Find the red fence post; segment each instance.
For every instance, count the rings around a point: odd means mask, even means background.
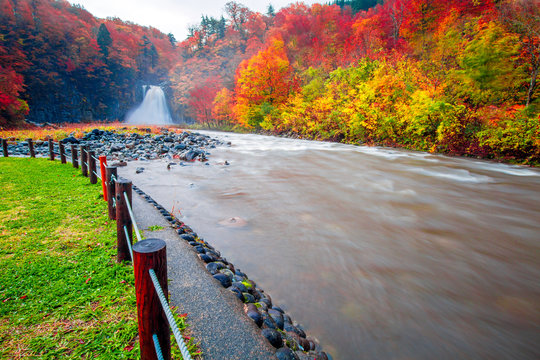
[[[28,144],[30,155],[33,159],[34,158],[36,157],[34,147],[33,140],[31,138],[27,138],[29,139],[26,139]]]
[[[78,153],[76,147],[76,145],[72,144],[71,145],[71,150],[72,164],[74,168],[78,168],[79,167],[78,162]]]
[[[55,156],[54,153],[54,146],[53,141],[52,139],[48,139],[49,158],[49,160],[54,161]]]
[[[132,260],[127,242],[131,244],[133,243],[133,227],[132,222],[124,195],[126,192],[130,205],[132,202],[132,182],[125,179],[121,178],[116,180],[115,185],[116,216],[117,226],[117,262],[121,262],[125,260]],[[124,227],[127,229],[128,237],[126,238]]]
[[[153,268],[164,294],[168,294],[167,277],[166,250],[166,245],[165,241],[158,239],[148,239],[136,243],[133,248],[135,284],[138,317],[139,339],[142,360],[153,360],[157,359],[156,351],[154,346],[153,335],[157,334],[164,359],[170,359],[170,331],[169,324],[148,271]]]
[[[114,205],[113,200],[115,201],[115,184],[117,177],[117,167],[110,166],[106,166],[106,182],[108,198],[108,209],[109,219],[113,220],[116,219],[116,210]]]
[[[6,139],[1,139],[3,154],[4,157],[9,157],[8,150],[8,145]]]
[[[102,188],[103,192],[103,196],[105,201],[108,201],[108,197],[106,183],[106,171],[105,167],[107,163],[106,156],[101,155],[103,156],[99,156],[100,171],[101,177]]]
[[[64,145],[62,142],[59,142],[59,151],[61,162],[62,164],[66,164],[66,159]]]
[[[86,177],[88,177],[88,173],[87,160],[86,146],[82,145],[81,144],[80,149],[81,157],[80,155],[81,161],[81,167],[82,175]]]
[[[88,169],[91,184],[96,184],[97,182],[97,177],[95,152],[94,151],[90,151],[86,153],[88,154],[87,155],[89,167],[89,171]]]

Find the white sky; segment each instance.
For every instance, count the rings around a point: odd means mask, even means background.
[[[69,0],[70,3],[82,5],[87,10],[98,18],[115,17],[142,25],[155,27],[165,33],[173,33],[177,41],[183,41],[187,36],[188,26],[198,24],[203,14],[219,18],[224,12],[224,5],[231,0]],[[270,2],[277,13],[279,9],[297,1],[293,0],[237,0],[236,2],[247,6],[250,10],[265,13]],[[304,4],[325,3],[329,0],[303,0]]]

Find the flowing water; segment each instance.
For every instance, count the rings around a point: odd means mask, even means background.
[[[158,86],[149,85],[151,86],[143,86],[144,94],[143,102],[135,109],[126,116],[126,124],[133,125],[172,125],[173,123],[168,107],[164,91]]]
[[[166,170],[166,162],[135,162],[120,171],[185,222],[255,281],[281,305],[337,359],[539,359],[540,353],[540,170],[416,152],[249,135],[209,133],[230,142],[233,146],[211,149],[210,165],[191,163]],[[135,167],[146,168],[143,174],[135,174]]]

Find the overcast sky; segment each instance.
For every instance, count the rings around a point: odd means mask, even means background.
[[[115,17],[142,25],[155,27],[165,33],[173,33],[177,41],[186,39],[188,26],[198,24],[202,15],[218,17],[224,14],[224,5],[231,0],[68,0],[74,4],[79,4],[95,16],[100,18]],[[291,0],[236,0],[253,11],[265,13],[269,4],[273,6],[276,12],[281,8],[297,1]],[[325,3],[329,0],[303,0],[305,4]]]

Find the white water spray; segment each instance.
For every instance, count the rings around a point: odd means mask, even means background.
[[[133,111],[126,116],[126,123],[132,125],[171,125],[173,123],[167,104],[164,92],[161,87],[152,85],[148,86],[144,85],[143,88],[144,98],[142,103]]]

